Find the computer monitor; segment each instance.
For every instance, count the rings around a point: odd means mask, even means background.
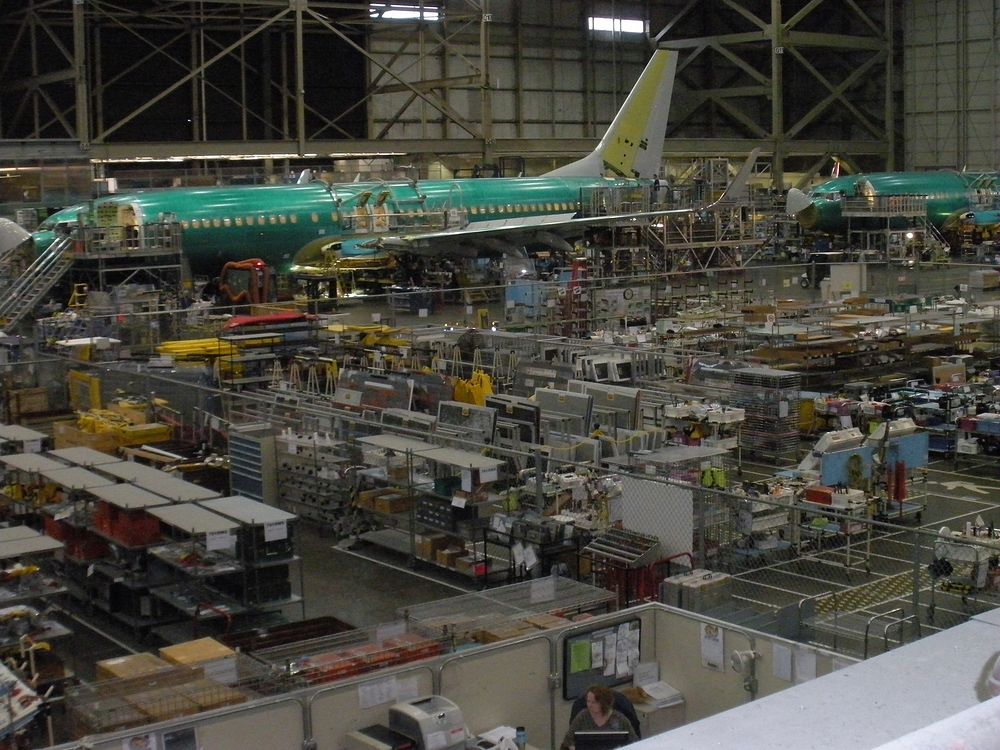
[[[630,732],[623,730],[611,730],[605,731],[598,730],[594,731],[574,731],[574,740],[575,750],[613,750],[628,744],[630,740]]]

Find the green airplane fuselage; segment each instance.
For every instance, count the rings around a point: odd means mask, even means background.
[[[1000,195],[997,191],[996,173],[972,173],[949,171],[930,172],[893,172],[851,175],[832,179],[814,187],[806,194],[813,199],[809,212],[799,218],[805,229],[836,232],[847,228],[847,218],[842,215],[843,201],[858,198],[896,196],[914,196],[926,198],[926,219],[939,229],[954,218],[957,213],[981,211],[994,205]],[[869,220],[851,217],[851,226],[855,228],[885,228],[885,220],[876,218]]]
[[[498,236],[510,230],[539,228],[579,214],[587,192],[595,188],[648,186],[649,181],[587,177],[539,177],[535,178],[458,179],[415,182],[380,182],[328,184],[317,181],[304,184],[151,190],[100,198],[89,204],[85,223],[94,224],[99,213],[107,225],[123,223],[112,206],[133,216],[138,224],[170,220],[180,223],[184,253],[194,274],[215,275],[227,261],[259,257],[283,273],[321,257],[323,248],[335,247],[341,259],[386,257],[386,250],[374,246],[379,237],[413,236],[445,231],[495,229]],[[52,229],[61,222],[75,224],[81,207],[75,206],[48,217],[35,234],[37,252],[52,242]],[[453,240],[456,246],[462,239],[460,231]]]

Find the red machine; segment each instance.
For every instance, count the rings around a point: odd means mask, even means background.
[[[274,269],[258,258],[239,261],[230,261],[224,265],[219,278],[219,292],[229,304],[256,304],[270,301]]]

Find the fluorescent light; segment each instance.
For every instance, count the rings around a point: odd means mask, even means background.
[[[346,152],[325,154],[311,153],[300,154],[294,153],[247,154],[197,154],[166,156],[147,156],[94,158],[90,159],[90,163],[130,163],[134,162],[151,163],[155,162],[172,163],[203,160],[226,160],[231,161],[273,159],[277,160],[290,159],[315,159],[322,156],[337,159],[364,159],[402,156],[406,152],[373,152],[351,153]],[[29,168],[14,168],[23,170]]]
[[[438,7],[412,4],[390,3],[371,3],[370,8],[370,17],[374,19],[383,19],[402,20],[417,19],[427,21],[435,21],[440,20],[440,11]]]
[[[646,24],[644,20],[638,19],[630,19],[606,17],[592,17],[588,17],[588,27],[591,31],[642,34],[646,33]]]

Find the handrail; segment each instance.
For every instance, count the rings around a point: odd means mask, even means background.
[[[882,613],[877,614],[869,618],[865,628],[864,649],[864,658],[867,659],[868,655],[868,642],[870,627],[878,619],[892,615],[901,614],[904,612],[904,608],[901,607]]]
[[[811,600],[817,600],[826,596],[835,596],[835,592],[832,590],[828,590],[817,594],[799,599],[797,606],[798,623],[801,627],[802,621],[802,611],[804,603]]]
[[[915,614],[888,622],[883,630],[884,648],[887,652],[889,648],[888,641],[888,632],[891,627],[895,625],[901,625],[909,620],[912,620],[916,623],[917,627],[918,638],[922,637],[921,627],[919,617]],[[903,637],[902,626],[900,629],[900,638],[901,644]]]

